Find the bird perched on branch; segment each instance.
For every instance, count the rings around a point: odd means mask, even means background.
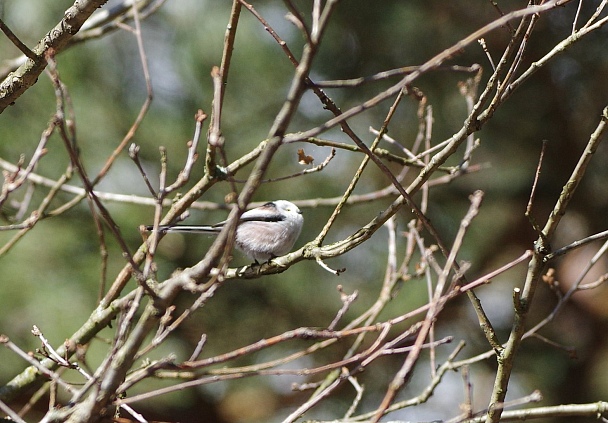
[[[257,263],[268,261],[273,258],[289,253],[300,234],[303,224],[303,215],[297,206],[287,200],[276,200],[245,212],[241,216],[236,231],[235,243],[238,248]],[[216,234],[220,232],[227,221],[223,221],[212,225],[162,225],[157,228],[160,233],[175,232]],[[146,226],[146,230],[152,231],[154,226]]]

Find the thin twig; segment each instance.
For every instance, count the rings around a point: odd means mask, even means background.
[[[525,214],[536,233],[538,237],[542,238],[543,244],[541,248],[545,249],[549,249],[549,243],[547,238],[537,223],[532,214],[532,207],[534,202],[536,191],[537,186],[541,171],[543,160],[547,145],[547,141],[543,140],[542,146],[536,170],[528,203],[525,212]]]
[[[334,330],[340,320],[344,315],[351,305],[358,297],[358,291],[356,290],[350,295],[346,294],[343,290],[342,285],[338,285],[337,289],[340,294],[341,300],[343,304],[342,306],[328,327],[328,330]]]
[[[0,29],[15,46],[25,55],[30,59],[36,61],[38,58],[35,53],[26,46],[7,26],[1,18],[0,21]]]
[[[18,423],[26,423],[21,417],[6,404],[2,401],[0,399],[0,410],[5,413],[5,414],[11,418],[11,421],[14,421]]]
[[[573,250],[588,244],[589,243],[594,241],[603,240],[608,238],[608,230],[597,233],[573,242],[550,253],[545,257],[545,261],[549,261],[555,258],[566,254]]]

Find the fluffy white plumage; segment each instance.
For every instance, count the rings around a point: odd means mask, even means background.
[[[260,207],[246,211],[241,216],[236,232],[235,245],[248,256],[257,262],[263,262],[288,253],[292,248],[300,234],[303,224],[302,214],[298,207],[286,200],[276,200],[265,204]],[[159,226],[159,232],[182,232],[216,234],[220,232],[226,222],[225,220],[214,225],[173,225]],[[152,231],[151,225],[145,228]]]

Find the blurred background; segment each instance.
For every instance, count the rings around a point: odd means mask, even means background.
[[[484,203],[467,236],[459,259],[471,262],[470,281],[520,256],[537,238],[524,215],[543,140],[549,140],[532,215],[543,225],[608,101],[608,28],[587,36],[529,79],[476,135],[481,143],[472,158],[483,170],[432,189],[428,214],[449,246],[469,205],[468,195],[479,188],[485,192]],[[156,359],[173,351],[181,361],[188,358],[203,332],[209,337],[202,356],[219,354],[297,327],[327,327],[342,304],[336,286],[360,293],[343,322],[364,312],[378,296],[387,260],[387,233],[380,229],[368,243],[326,264],[348,270],[337,278],[310,261],[297,264],[281,275],[228,283],[151,357]],[[0,257],[0,331],[26,351],[40,347],[29,331],[34,324],[57,346],[83,324],[97,303],[102,269],[99,242],[89,207],[84,201],[60,216],[45,219]],[[169,176],[175,178],[185,160],[197,109],[211,113],[212,88],[211,67],[220,64],[224,35],[231,8],[231,1],[169,0],[142,24],[154,95],[152,106],[135,137],[146,171],[156,185],[160,166],[158,146],[167,147]],[[349,0],[338,5],[313,67],[313,81],[353,78],[422,63],[499,16],[491,1]],[[69,91],[75,112],[79,149],[89,175],[95,175],[131,126],[147,95],[135,36],[124,30],[69,48],[57,57],[58,70]],[[520,398],[539,388],[545,405],[594,402],[608,399],[607,290],[605,286],[575,295],[559,316],[540,333],[560,345],[576,348],[576,356],[534,338],[523,343],[507,399]],[[291,82],[294,68],[261,24],[244,9],[240,20],[224,106],[222,128],[229,160],[238,158],[266,138]],[[151,419],[187,422],[279,422],[311,394],[293,391],[290,384],[318,381],[323,377],[268,376],[205,386],[143,402],[138,410]],[[45,73],[36,84],[0,115],[0,158],[15,164],[23,154],[27,163],[55,110],[54,91]],[[554,241],[554,248],[606,229],[608,146],[601,145]],[[361,160],[359,154],[340,151],[325,171],[260,187],[254,200],[301,200],[341,196]],[[459,130],[466,116],[466,105],[456,86],[467,75],[437,71],[415,81],[433,107],[433,144],[439,143]],[[27,46],[33,46],[60,20],[72,1],[0,0],[0,17]],[[522,285],[526,269],[522,264],[477,291],[502,341],[506,341],[512,322],[511,288]],[[468,343],[459,358],[468,358],[489,349],[466,298],[451,301],[438,323],[437,337],[451,335]],[[392,419],[419,421],[453,418],[464,400],[462,376],[450,373],[428,403],[393,414]],[[578,1],[542,16],[531,38],[524,63],[533,63],[570,34]],[[157,257],[159,280],[201,259],[212,239],[173,235],[164,238]],[[133,251],[141,244],[139,225],[152,223],[154,207],[108,201],[106,205]],[[125,151],[99,186],[99,191],[150,197],[142,178]],[[375,410],[403,357],[386,357],[360,377],[367,391],[359,410]],[[283,1],[253,1],[253,5],[299,58],[303,41],[300,33],[287,19]],[[393,198],[347,207],[326,241],[341,240],[374,218]],[[280,149],[267,176],[283,176],[303,170],[296,157],[299,147],[321,164],[330,148],[293,143]],[[396,79],[325,91],[344,111],[396,83]],[[409,98],[400,105],[388,135],[410,147],[417,133],[417,104]],[[399,315],[427,302],[426,283],[416,279],[407,281],[382,316]],[[470,367],[474,408],[486,408],[495,372],[494,358]],[[562,290],[575,280],[600,244],[592,244],[554,263]],[[332,117],[311,93],[307,93],[288,132],[310,129]],[[57,180],[70,162],[60,138],[54,135],[35,173]],[[343,416],[355,393],[345,386],[339,394],[307,414],[306,418],[331,419]],[[379,129],[390,105],[386,102],[348,122],[368,145],[373,139],[368,127]],[[305,228],[296,248],[315,238],[333,209],[329,207],[304,208]],[[484,67],[482,86],[492,72],[486,55],[476,42],[449,61],[465,67],[477,63]],[[556,293],[544,285],[538,289],[531,325],[543,319],[556,304]],[[0,384],[6,383],[27,365],[14,354],[0,349]],[[370,192],[389,185],[383,174],[370,165],[355,193]],[[320,365],[340,357],[350,346],[344,342],[322,355],[292,364],[295,368]],[[428,384],[429,372],[422,364],[399,398],[415,397]],[[497,62],[510,36],[503,27],[485,37],[489,51]],[[307,343],[296,341],[246,357],[262,362],[297,350]],[[109,254],[108,281],[125,265],[115,241],[107,234]],[[209,223],[224,219],[226,211],[192,211],[188,222]],[[0,36],[0,69],[20,53],[4,36]],[[91,345],[87,358],[93,368],[104,357],[106,344],[103,335]],[[219,183],[201,199],[222,204],[231,187]],[[18,210],[9,200],[1,209],[2,225],[11,224]],[[581,2],[579,22],[585,22],[600,2]],[[188,187],[203,174],[203,148]],[[524,1],[500,1],[504,12],[525,6]],[[330,130],[322,138],[350,142],[339,130]],[[608,262],[601,260],[589,281],[607,272]],[[413,216],[404,209],[397,218],[402,230]],[[15,237],[15,231],[0,231],[0,247]],[[74,196],[62,192],[53,201],[52,210]],[[33,208],[47,194],[47,188],[33,191]],[[439,347],[438,360],[444,360],[454,346]],[[235,252],[234,265],[248,265],[248,258]],[[24,188],[10,198],[18,201],[26,195]],[[308,1],[294,2],[309,13]],[[406,242],[400,239],[397,248],[402,256]],[[133,393],[150,389],[148,385],[134,388]],[[68,184],[81,186],[75,175]],[[248,167],[236,177],[246,179]],[[162,387],[168,382],[149,382]]]

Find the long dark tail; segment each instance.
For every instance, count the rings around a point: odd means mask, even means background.
[[[208,226],[196,225],[160,225],[158,228],[159,232],[163,233],[172,232],[197,233],[205,233],[209,234],[220,233],[221,227]],[[153,231],[153,226],[149,225],[145,227],[147,231]]]

